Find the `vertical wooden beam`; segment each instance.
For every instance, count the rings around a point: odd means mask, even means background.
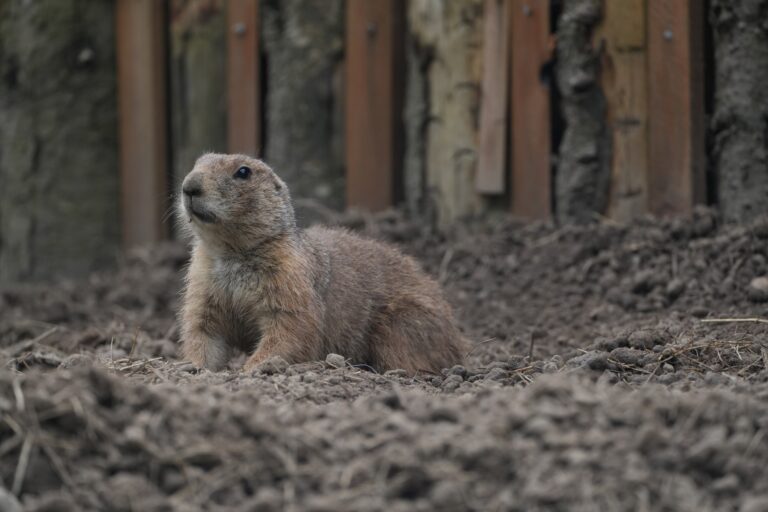
[[[602,47],[601,84],[607,103],[607,122],[612,139],[611,186],[609,208],[609,216],[620,221],[627,221],[647,212],[648,204],[647,176],[648,162],[647,75],[646,14],[645,0],[604,1],[603,19],[594,36],[596,47]]]
[[[508,107],[509,29],[509,13],[510,5],[507,0],[484,0],[483,69],[479,139],[478,169],[476,179],[477,192],[489,194],[503,194],[505,190],[505,165],[507,133]]]
[[[228,124],[228,145],[230,152],[258,156],[260,149],[260,91],[259,72],[260,58],[259,47],[258,0],[228,0],[227,5],[228,54],[227,60]]]
[[[550,60],[552,48],[550,32],[549,0],[512,0],[511,5],[511,145],[511,173],[512,212],[522,217],[533,219],[545,219],[551,217],[551,173],[550,154],[551,150],[550,109],[550,95],[548,86],[541,81],[541,69]]]
[[[123,241],[127,247],[159,241],[169,232],[162,220],[167,204],[168,190],[167,157],[166,71],[165,2],[154,0],[117,0],[116,23],[119,123]]]
[[[400,150],[398,141],[401,112],[401,88],[399,82],[402,78],[402,32],[403,0],[348,0],[346,7],[346,92],[345,103],[347,186],[347,205],[375,211],[385,209],[393,204],[395,188],[395,167],[398,163]]]
[[[695,203],[705,199],[704,151],[703,46],[703,3],[699,0],[648,0],[649,90],[649,206],[651,213],[663,215],[687,213]]]

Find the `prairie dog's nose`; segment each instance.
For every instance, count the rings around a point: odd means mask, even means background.
[[[200,181],[197,177],[189,177],[184,180],[182,187],[182,192],[186,195],[192,197],[198,196],[202,195],[202,185]]]

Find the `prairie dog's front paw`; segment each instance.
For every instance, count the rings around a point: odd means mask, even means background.
[[[228,345],[223,341],[201,335],[188,334],[183,338],[182,345],[182,353],[185,359],[193,363],[195,366],[213,371],[218,371],[224,368],[231,355],[231,351]]]
[[[265,359],[261,358],[254,359],[252,356],[244,365],[242,369],[246,372],[250,372],[254,370],[259,370],[261,373],[270,374],[284,373],[288,368],[290,363],[280,356],[272,356]]]

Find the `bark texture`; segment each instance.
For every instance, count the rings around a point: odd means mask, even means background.
[[[63,274],[81,274],[112,260],[119,246],[118,189],[113,2],[106,0],[0,0],[0,280],[5,282]]]
[[[586,222],[605,212],[608,203],[610,180],[610,139],[605,120],[605,99],[598,83],[599,69],[599,52],[591,44],[593,31],[601,18],[601,0],[564,0],[557,28],[556,78],[561,98],[562,114],[566,125],[559,151],[555,181],[556,211],[558,220],[572,222]]]
[[[426,149],[425,142],[429,121],[429,91],[427,74],[433,59],[432,52],[427,48],[422,47],[415,38],[407,36],[406,47],[406,73],[403,118],[403,124],[405,131],[405,144],[403,162],[403,197],[406,210],[413,215],[424,214],[426,203]]]
[[[418,174],[419,166],[425,169],[426,200],[430,208],[434,208],[440,225],[446,225],[459,218],[481,212],[486,204],[475,190],[475,177],[478,155],[478,126],[482,56],[483,0],[453,0],[446,2],[427,0],[411,0],[408,4],[408,21],[412,52],[418,52],[409,56],[408,68],[410,72],[406,89],[406,164],[405,181],[408,187],[416,187],[416,193],[406,192],[406,199],[414,204],[421,200],[419,196],[422,186]],[[419,146],[426,145],[422,154]]]
[[[768,212],[768,0],[712,0],[710,18],[714,33],[715,65],[715,110],[711,127],[714,143],[712,158],[718,178],[719,200],[724,218],[729,221],[750,221],[757,215]]]
[[[197,157],[207,151],[227,152],[227,142],[226,23],[225,0],[173,0],[171,7],[170,62],[172,147],[173,176],[174,193],[186,174],[190,171]]]
[[[266,58],[266,88],[264,130],[265,136],[264,157],[281,177],[287,182],[295,198],[314,200],[323,206],[340,209],[344,204],[343,124],[342,67],[344,35],[344,2],[340,0],[261,0],[263,50]],[[299,207],[297,212],[300,217],[313,214]]]

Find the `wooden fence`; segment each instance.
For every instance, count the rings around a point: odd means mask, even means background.
[[[698,0],[606,0],[601,22],[593,36],[593,45],[601,49],[601,87],[606,99],[606,120],[611,140],[611,178],[609,215],[622,220],[642,213],[673,214],[688,212],[705,194],[704,158],[703,7]],[[508,197],[512,213],[528,219],[546,219],[553,214],[553,108],[552,80],[543,79],[556,49],[550,0],[484,0],[482,101],[479,116],[476,192],[483,195]],[[348,0],[346,5],[345,74],[346,170],[347,204],[379,211],[395,203],[403,148],[401,121],[404,79],[405,0]],[[156,0],[117,0],[118,63],[124,239],[127,246],[156,241],[167,235],[161,219],[169,203],[166,89],[167,21],[164,3]],[[259,0],[229,0],[227,7],[228,71],[227,75],[229,150],[259,155],[260,135]],[[147,198],[139,202],[127,198]]]

